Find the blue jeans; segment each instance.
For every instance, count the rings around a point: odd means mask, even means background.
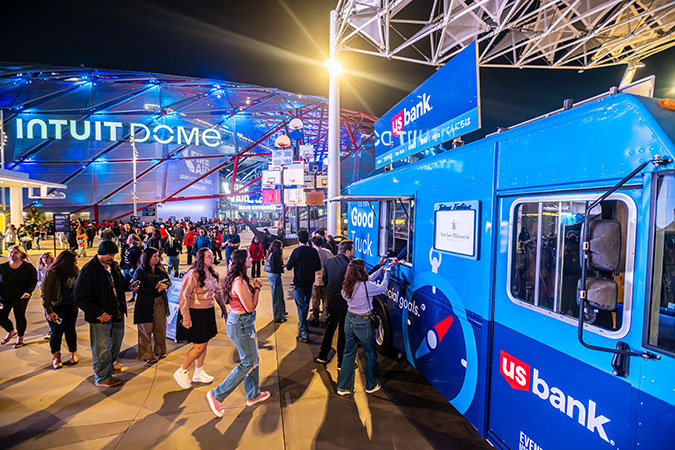
[[[307,319],[312,292],[312,286],[308,287],[296,287],[294,289],[294,298],[296,303],[299,320],[298,328],[299,330],[299,335],[303,338],[308,338],[309,334],[309,328]]]
[[[282,282],[281,275],[282,274],[268,273],[268,279],[270,286],[272,296],[273,310],[273,319],[276,321],[280,321],[284,319],[286,310],[285,305]]]
[[[338,389],[352,391],[354,390],[355,358],[359,342],[364,350],[365,362],[366,389],[373,389],[378,384],[379,372],[374,331],[371,326],[369,317],[362,317],[347,313],[345,323],[346,343],[341,367],[341,371],[338,378]]]
[[[96,382],[99,383],[106,381],[112,376],[112,369],[113,363],[117,360],[120,350],[124,335],[124,320],[117,322],[110,321],[105,323],[90,323],[90,342],[92,353],[93,368]]]
[[[169,256],[168,259],[169,264],[168,265],[168,270],[167,270],[169,274],[174,273],[177,275],[179,271],[179,256]]]
[[[240,358],[240,362],[229,374],[225,380],[212,391],[214,398],[221,403],[243,380],[247,400],[252,400],[260,395],[259,381],[258,354],[258,340],[255,325],[256,312],[249,313],[237,314],[231,311],[228,314],[226,327],[228,336],[237,348]]]

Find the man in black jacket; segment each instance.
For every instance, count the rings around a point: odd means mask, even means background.
[[[302,229],[297,232],[299,244],[292,252],[286,265],[287,270],[294,270],[293,284],[294,286],[294,296],[297,308],[299,319],[299,330],[297,339],[305,343],[309,342],[309,328],[307,319],[312,292],[312,288],[315,278],[315,272],[321,269],[321,261],[317,251],[308,244],[309,238],[309,234],[307,230]]]
[[[338,329],[337,358],[338,356],[338,369],[340,369],[346,340],[344,329],[345,320],[348,307],[346,300],[341,296],[342,285],[348,264],[355,254],[353,241],[349,240],[342,240],[338,246],[338,254],[326,261],[323,269],[322,280],[327,289],[329,318],[319,354],[316,359],[317,362],[324,364],[328,362],[328,355],[331,349],[333,339],[336,328]]]
[[[83,310],[85,319],[90,325],[90,339],[96,387],[112,387],[120,385],[123,381],[112,376],[114,363],[118,356],[124,335],[124,317],[127,313],[125,292],[130,288],[114,258],[118,251],[117,245],[113,242],[105,240],[101,242],[98,248],[98,254],[81,269],[75,284],[73,293],[74,299],[79,308]]]

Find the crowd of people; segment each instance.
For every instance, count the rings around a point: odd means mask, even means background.
[[[0,343],[5,344],[16,336],[15,349],[23,346],[28,302],[36,286],[40,286],[45,316],[50,329],[49,338],[53,369],[78,364],[76,321],[81,309],[88,324],[95,384],[100,387],[118,387],[123,381],[114,375],[122,371],[118,359],[124,333],[128,302],[134,302],[133,321],[137,328],[137,356],[150,366],[167,356],[166,330],[169,311],[167,292],[175,278],[180,276],[180,253],[186,252],[189,269],[183,276],[179,294],[179,311],[175,337],[192,344],[181,365],[172,376],[183,390],[195,383],[212,383],[214,378],[204,370],[208,342],[217,336],[215,304],[219,306],[220,316],[226,319],[227,335],[239,352],[240,362],[219,385],[207,393],[207,400],[215,415],[223,416],[222,402],[239,384],[244,383],[247,406],[269,399],[270,392],[260,390],[258,371],[258,341],[255,322],[261,287],[261,271],[266,272],[270,288],[274,322],[282,324],[288,320],[281,277],[285,270],[293,270],[293,291],[298,317],[298,341],[309,343],[309,326],[324,324],[325,332],[316,363],[326,364],[337,329],[338,395],[353,393],[356,350],[360,344],[365,354],[366,392],[371,393],[380,389],[373,325],[373,297],[382,293],[387,286],[387,271],[398,261],[382,259],[369,276],[364,260],[354,259],[354,242],[343,239],[339,244],[321,228],[310,235],[305,229],[297,232],[299,244],[284,264],[283,241],[268,233],[254,237],[248,248],[243,248],[236,224],[212,223],[205,227],[187,223],[162,223],[143,227],[134,224],[77,222],[64,241],[65,248],[55,259],[51,253],[41,255],[37,269],[30,263],[25,247],[10,239],[11,225],[4,237],[10,260],[0,266],[0,325],[8,332]],[[94,256],[79,269],[78,262],[92,246],[97,233],[102,238]],[[69,355],[68,361],[64,363],[60,353],[64,334]],[[214,266],[224,261],[228,270],[222,280]],[[14,312],[16,328],[9,318],[10,311]],[[384,279],[378,283],[374,281],[384,272]],[[188,373],[194,363],[193,377]],[[165,254],[168,265],[162,263]]]

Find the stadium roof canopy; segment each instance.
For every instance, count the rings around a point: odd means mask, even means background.
[[[288,124],[295,117],[303,121],[303,143],[314,146],[317,161],[326,153],[328,106],[326,98],[294,94],[277,89],[212,79],[100,69],[70,68],[0,63],[0,108],[4,111],[5,169],[29,173],[32,177],[67,185],[66,200],[41,200],[42,205],[73,212],[99,206],[131,204],[132,167],[133,153],[131,141],[132,132],[136,139],[139,207],[170,201],[225,197],[219,188],[219,172],[236,179],[238,188],[231,195],[259,189],[260,171],[269,164],[276,136],[289,133]],[[340,138],[343,160],[354,165],[344,172],[346,177],[357,177],[371,169],[358,156],[362,153],[372,155],[374,118],[359,112],[342,109]],[[203,183],[210,179],[217,184],[211,189]]]
[[[431,65],[442,65],[474,40],[478,40],[480,65],[484,67],[512,67],[565,68],[582,70],[621,64],[636,64],[642,59],[675,45],[675,0],[452,0],[417,2],[410,0],[338,0],[336,8],[339,20],[338,41],[342,49]]]

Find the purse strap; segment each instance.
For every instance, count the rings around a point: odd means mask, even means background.
[[[364,282],[364,287],[366,292],[367,302],[369,305],[370,309],[369,313],[372,313],[373,309],[372,303],[368,294],[367,285],[368,280]]]

